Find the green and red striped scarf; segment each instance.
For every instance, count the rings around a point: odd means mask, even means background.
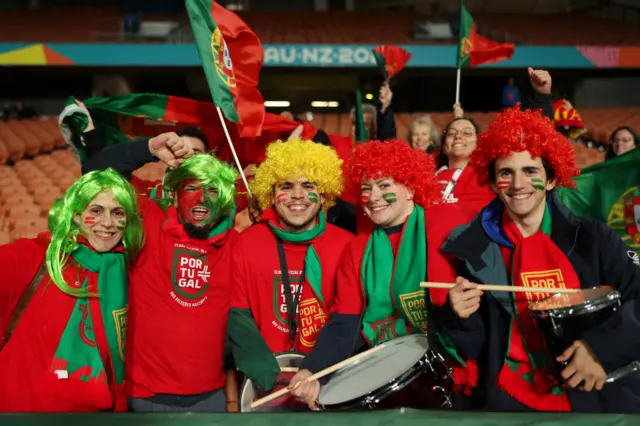
[[[425,291],[419,284],[426,278],[427,252],[424,209],[416,204],[414,210],[408,217],[403,228],[397,255],[394,256],[392,245],[383,228],[375,227],[367,244],[361,266],[362,282],[367,301],[363,319],[363,334],[371,346],[375,346],[386,341],[409,334],[426,332],[426,324]],[[388,300],[391,294],[392,300]]]
[[[571,406],[566,393],[551,373],[552,359],[546,348],[543,336],[527,308],[531,303],[552,295],[547,293],[520,293],[510,293],[516,315],[512,319],[510,327],[509,347],[497,383],[498,387],[526,406],[539,411],[571,411]],[[535,235],[524,238],[513,220],[504,211],[502,221],[503,233],[514,246],[513,250],[502,245],[501,250],[507,269],[510,273],[512,285],[534,287],[541,285],[568,288],[580,288],[578,277],[572,265],[561,250],[550,240],[551,228],[551,215],[547,206],[541,228]]]

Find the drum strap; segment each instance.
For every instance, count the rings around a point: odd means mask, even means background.
[[[287,306],[288,320],[291,348],[293,351],[295,344],[297,329],[297,307],[300,299],[305,278],[304,266],[303,269],[301,279],[296,291],[295,298],[292,293],[292,289],[290,283],[285,251],[282,239],[276,238],[282,279],[284,286],[285,301]]]

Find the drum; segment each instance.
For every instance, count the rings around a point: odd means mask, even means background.
[[[576,293],[556,294],[531,304],[529,309],[537,325],[542,331],[547,347],[554,359],[563,353],[574,341],[582,339],[584,332],[597,326],[605,321],[621,307],[620,294],[609,286],[601,286],[582,290]],[[635,362],[609,374],[607,384],[638,369],[639,363]],[[562,381],[560,373],[569,362],[560,363],[554,360],[553,367],[557,380]]]
[[[385,343],[385,347],[336,371],[321,389],[318,399],[318,405],[321,410],[351,410],[381,408],[386,409],[403,407],[416,408],[451,408],[451,391],[453,384],[449,370],[441,356],[430,349],[426,335],[408,335]]]
[[[283,396],[254,409],[251,408],[251,403],[276,391],[287,386],[297,371],[305,355],[294,352],[283,352],[275,355],[277,361],[281,369],[281,373],[277,376],[275,386],[268,392],[261,389],[249,379],[245,378],[240,388],[239,407],[240,412],[280,412],[309,411],[307,405],[299,402],[290,394],[283,395]]]

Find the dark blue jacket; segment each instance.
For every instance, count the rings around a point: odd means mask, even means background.
[[[601,222],[575,217],[554,194],[547,199],[552,215],[552,240],[568,258],[577,273],[582,289],[609,284],[621,294],[622,306],[613,316],[599,326],[587,331],[584,338],[608,373],[640,358],[640,270],[628,253],[628,249],[614,231]],[[479,384],[464,407],[489,411],[531,411],[506,393],[497,388],[496,383],[507,349],[513,306],[510,292],[484,292],[479,310],[467,319],[460,319],[453,312],[448,302],[434,312],[436,326],[453,340],[458,353],[464,359],[477,360],[480,371]],[[441,248],[461,261],[459,275],[477,283],[510,285],[499,245],[507,240],[501,234],[500,223],[504,206],[500,199],[489,204],[471,223],[455,228]],[[569,389],[568,393],[574,412],[640,412],[640,373],[636,372],[605,386],[602,391],[587,392]]]

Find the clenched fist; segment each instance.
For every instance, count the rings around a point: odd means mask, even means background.
[[[532,87],[533,87],[535,91],[541,94],[547,95],[551,94],[551,90],[552,80],[549,72],[545,70],[535,70],[529,66],[528,71]]]
[[[477,288],[478,284],[472,283],[461,277],[456,277],[456,284],[449,292],[449,302],[452,309],[458,317],[464,319],[468,318],[479,309],[483,292]]]
[[[180,136],[173,132],[161,134],[149,140],[149,149],[150,153],[172,168],[176,168],[180,166],[184,160],[192,156],[194,153],[192,146],[184,141]]]

